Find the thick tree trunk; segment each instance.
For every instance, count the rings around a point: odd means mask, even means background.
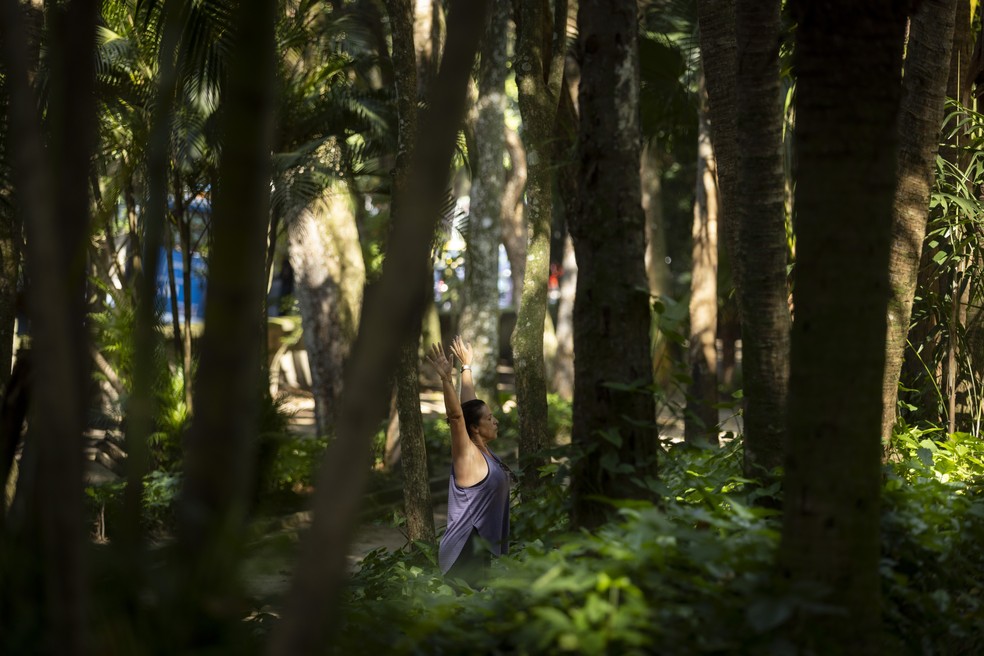
[[[572,473],[573,521],[578,526],[597,526],[614,511],[594,498],[598,495],[611,498],[652,498],[646,483],[655,475],[658,438],[654,421],[655,408],[648,384],[652,381],[649,345],[650,314],[644,261],[646,244],[644,216],[641,205],[640,160],[639,78],[637,9],[634,0],[615,3],[581,0],[578,13],[580,49],[583,54],[579,91],[580,123],[578,157],[581,195],[579,211],[572,215],[571,228],[578,264],[577,292],[574,311],[575,387],[572,441],[585,452]],[[641,385],[640,389],[627,390],[611,387]]]
[[[415,313],[401,349],[396,381],[404,498],[408,535],[409,539],[432,542],[436,539],[425,443],[420,405],[419,372],[422,314]],[[418,66],[422,73],[427,63],[425,59],[415,60],[415,50],[412,11],[408,0],[388,0],[387,7],[392,27],[394,74],[399,122],[397,159],[393,174],[392,215],[394,223],[404,220],[402,213],[407,206],[406,196],[412,191],[408,187],[410,156],[414,149],[417,129]],[[429,302],[432,310],[435,303]]]
[[[477,396],[495,403],[499,349],[498,278],[499,247],[501,230],[499,223],[505,182],[503,163],[505,147],[505,82],[508,75],[506,41],[510,12],[509,0],[494,0],[491,19],[483,41],[474,124],[475,152],[472,158],[472,185],[466,256],[465,301],[458,330],[471,344],[474,351],[473,372]]]
[[[320,435],[333,437],[338,416],[344,367],[357,331],[365,277],[365,267],[355,221],[354,207],[346,183],[336,180],[326,191],[322,199],[302,211],[290,224],[288,252],[295,279],[295,292],[300,306],[304,339],[311,370],[317,428]]]
[[[84,323],[87,238],[89,234],[89,168],[95,133],[94,68],[96,2],[80,0],[48,8],[48,65],[46,136],[38,122],[38,96],[28,77],[32,66],[20,2],[3,2],[0,29],[10,102],[10,131],[14,173],[27,231],[27,265],[32,288],[28,297],[34,346],[30,398],[30,442],[34,443],[37,475],[28,494],[32,505],[25,509],[25,561],[10,559],[10,552],[4,553],[0,575],[9,598],[2,600],[5,623],[23,633],[32,623],[37,630],[35,652],[73,655],[87,652],[85,618],[86,582],[83,559],[82,465],[81,442],[89,384],[89,335]]]
[[[691,378],[688,388],[685,422],[685,438],[688,443],[703,442],[718,445],[717,374],[717,358],[716,347],[717,327],[718,231],[717,227],[718,199],[715,161],[706,119],[706,96],[702,76],[699,82],[700,102],[698,128],[698,156],[694,210],[691,289],[689,309],[690,323],[689,345]]]
[[[544,0],[513,0],[517,33],[516,74],[523,125],[523,140],[527,148],[528,171],[525,212],[529,233],[522,293],[512,340],[520,429],[519,444],[520,466],[523,471],[522,488],[527,495],[533,495],[539,484],[538,468],[544,463],[539,453],[546,447],[548,438],[543,328],[546,314],[552,220],[552,146],[563,68],[567,2],[557,2],[552,15],[549,4]]]
[[[798,157],[796,196],[797,265],[794,297],[796,314],[792,335],[788,454],[785,461],[783,526],[779,557],[780,570],[793,586],[821,586],[827,593],[821,601],[838,609],[812,614],[805,610],[796,618],[793,637],[799,650],[813,653],[882,654],[879,577],[882,386],[885,362],[886,315],[890,296],[888,272],[891,237],[892,201],[896,182],[895,119],[899,107],[902,43],[906,16],[892,0],[858,3],[848,0],[823,5],[800,0],[790,6],[798,23],[795,66],[798,75],[796,145]]]
[[[188,624],[175,626],[176,642],[184,648],[199,644],[219,627],[238,620],[236,598],[238,563],[253,478],[262,393],[266,386],[260,344],[265,329],[259,311],[265,296],[264,261],[269,217],[273,108],[275,2],[241,0],[232,19],[236,37],[223,98],[222,150],[212,219],[208,299],[195,396],[195,414],[186,438],[185,479],[178,506],[178,549],[182,553],[177,598],[172,600]]]
[[[889,267],[890,300],[887,317],[886,356],[883,392],[882,439],[888,445],[895,425],[899,378],[904,355],[918,276],[919,265],[928,221],[930,193],[935,180],[935,162],[939,144],[940,125],[943,117],[947,76],[949,70],[957,0],[926,0],[920,4],[910,23],[901,106],[898,119],[898,170],[892,218],[892,244]]]
[[[401,247],[388,249],[386,261],[377,292],[365,306],[360,331],[353,353],[353,365],[349,368],[338,438],[331,448],[315,489],[313,525],[305,537],[286,602],[284,615],[275,628],[268,653],[275,656],[316,653],[329,641],[332,624],[324,620],[339,617],[338,598],[345,584],[348,544],[367,476],[366,462],[372,433],[377,428],[377,417],[385,414],[386,395],[380,394],[394,375],[405,330],[427,290],[428,253],[445,190],[455,140],[465,108],[465,90],[482,30],[487,5],[484,1],[455,4],[449,15],[447,55],[433,89],[430,120],[420,121],[421,129],[408,170],[408,188],[416,192],[408,195],[403,221],[396,222],[389,242]]]
[[[779,70],[780,0],[736,0],[737,70],[737,108],[739,164],[731,216],[738,227],[737,255],[732,264],[740,263],[742,272],[737,294],[742,336],[742,365],[745,399],[744,470],[747,477],[765,477],[782,464],[789,369],[790,316],[788,303],[787,270],[787,246],[785,226],[785,180],[783,168],[782,121]]]

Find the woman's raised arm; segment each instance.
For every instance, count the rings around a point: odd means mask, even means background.
[[[462,363],[461,372],[461,402],[464,403],[477,398],[476,395],[472,370],[473,351],[471,345],[462,339],[460,335],[454,338],[450,346],[453,355],[457,357]]]

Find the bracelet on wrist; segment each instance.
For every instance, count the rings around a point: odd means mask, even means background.
[[[472,369],[471,365],[462,365],[460,368],[461,372],[468,371],[469,371]]]

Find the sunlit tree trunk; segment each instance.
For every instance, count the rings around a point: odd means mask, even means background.
[[[473,373],[478,397],[495,402],[499,351],[498,269],[501,228],[499,224],[505,181],[503,162],[505,153],[505,82],[508,72],[506,57],[506,40],[510,11],[509,0],[494,0],[490,23],[483,40],[474,123],[475,151],[471,159],[472,177],[466,256],[465,302],[460,321],[459,331],[474,348]]]
[[[405,511],[407,523],[407,535],[410,540],[435,541],[435,529],[420,403],[418,350],[420,343],[421,315],[416,312],[408,330],[410,337],[402,346],[396,381],[396,404],[399,426]],[[407,206],[406,195],[413,192],[407,186],[409,175],[410,156],[414,148],[417,131],[417,66],[424,64],[415,60],[413,25],[413,16],[409,0],[386,0],[391,23],[393,47],[394,79],[396,87],[399,122],[397,159],[393,177],[392,217],[394,222],[405,220],[402,213]],[[428,292],[427,304],[434,305]]]
[[[780,0],[735,0],[737,44],[736,100],[737,142],[739,158],[731,216],[738,226],[737,255],[731,262],[741,264],[741,277],[737,292],[742,338],[742,366],[745,402],[744,421],[744,472],[749,477],[764,477],[782,464],[788,382],[790,317],[787,282],[787,246],[785,226],[785,184],[781,138],[782,122],[779,70]]]
[[[911,18],[906,54],[902,102],[898,120],[898,171],[892,219],[892,246],[889,267],[891,297],[887,316],[886,359],[883,392],[882,440],[890,441],[895,422],[899,380],[916,288],[920,259],[928,221],[930,193],[935,180],[935,167],[953,39],[956,0],[925,0]]]
[[[31,288],[28,296],[33,345],[29,435],[32,454],[24,453],[24,459],[33,459],[36,475],[24,481],[34,489],[25,491],[20,535],[23,561],[6,548],[0,559],[5,631],[27,632],[36,652],[71,655],[87,653],[85,613],[87,586],[83,560],[82,458],[81,443],[89,385],[89,335],[84,323],[87,240],[89,236],[89,173],[96,126],[93,59],[95,46],[96,2],[81,0],[46,8],[48,62],[46,134],[38,121],[39,98],[28,73],[33,70],[21,4],[8,0],[3,3],[0,30],[7,87],[10,93],[9,128],[13,169],[27,234],[27,266]]]
[[[883,654],[879,574],[882,388],[885,362],[886,315],[890,294],[888,274],[893,196],[896,182],[896,117],[899,106],[905,15],[892,0],[858,3],[846,0],[820,6],[808,0],[799,0],[790,6],[797,22],[795,68],[798,76],[796,142],[798,160],[796,194],[797,265],[794,292],[795,320],[792,333],[787,456],[785,460],[783,524],[779,556],[780,572],[795,589],[812,585],[826,593],[818,600],[832,608],[820,611],[801,610],[791,628],[797,649],[805,653]]]
[[[527,178],[527,165],[525,147],[518,133],[507,126],[506,131],[506,146],[510,162],[503,194],[500,222],[502,231],[502,240],[510,265],[512,288],[512,305],[518,309],[520,302],[525,274],[526,250],[528,238],[528,230],[523,209],[523,199]]]
[[[685,440],[692,443],[701,441],[714,445],[718,444],[717,377],[717,357],[716,348],[717,326],[718,231],[717,227],[718,199],[715,161],[706,119],[706,96],[702,77],[699,82],[700,104],[698,126],[698,156],[694,210],[691,289],[689,309],[690,321],[689,349],[690,353],[690,382],[688,388],[685,422]]]
[[[288,254],[295,278],[295,293],[300,307],[304,340],[310,364],[318,433],[328,437],[334,436],[345,364],[357,331],[365,277],[365,270],[352,199],[346,183],[336,180],[325,191],[322,198],[303,210],[288,225]]]
[[[614,511],[594,498],[598,495],[613,498],[648,498],[653,495],[644,484],[656,474],[656,456],[659,446],[654,418],[655,410],[649,384],[652,379],[649,343],[650,313],[644,260],[646,247],[645,220],[641,206],[638,29],[636,1],[630,0],[617,3],[581,0],[578,12],[580,50],[583,54],[578,95],[580,124],[577,154],[581,195],[570,225],[578,264],[577,291],[574,310],[575,381],[572,441],[586,453],[572,471],[573,522],[579,526],[597,526]],[[641,386],[638,390],[615,389],[612,385]]]
[[[181,555],[174,610],[187,621],[174,623],[174,641],[184,649],[197,644],[220,628],[226,629],[239,619],[236,581],[254,469],[262,393],[267,385],[261,360],[264,325],[259,311],[265,297],[264,261],[269,218],[273,109],[275,3],[265,0],[241,0],[231,18],[236,37],[223,98],[222,148],[212,218],[208,299],[195,395],[195,414],[185,441],[185,479],[178,503],[178,548]]]
[[[413,21],[412,43],[416,50],[417,73],[416,77],[417,87],[417,96],[425,98],[437,74],[441,60],[445,36],[445,27],[444,4],[439,0],[411,0],[414,4],[412,11]]]
[[[740,289],[742,264],[736,257],[739,232],[734,210],[739,153],[737,141],[736,104],[737,48],[735,32],[735,0],[697,0],[701,62],[706,82],[709,126],[716,160],[720,201],[719,208],[719,229],[724,236],[730,259],[735,287]]]
[[[520,464],[524,474],[522,485],[525,493],[532,494],[539,484],[538,468],[543,462],[538,454],[547,444],[547,411],[543,329],[546,314],[552,220],[552,143],[563,69],[566,14],[566,1],[557,2],[552,12],[547,0],[514,0],[513,5],[517,31],[517,49],[515,63],[520,108],[523,120],[523,140],[527,150],[528,173],[524,211],[529,231],[524,278],[516,325],[512,338],[520,429],[519,444]]]
[[[666,227],[664,219],[661,172],[657,154],[653,145],[644,143],[641,158],[642,205],[646,222],[646,252],[645,263],[650,296],[653,301],[671,294],[672,277],[667,260]],[[651,328],[651,356],[654,383],[661,386],[666,384],[673,372],[672,362],[668,353],[669,342],[654,324]]]

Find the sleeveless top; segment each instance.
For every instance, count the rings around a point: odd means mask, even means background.
[[[473,530],[477,530],[479,536],[489,542],[493,554],[499,556],[508,550],[509,527],[509,498],[510,478],[498,457],[490,452],[491,458],[483,453],[488,466],[488,473],[482,481],[468,488],[462,488],[457,485],[452,464],[449,483],[448,504],[448,522],[446,531],[440,542],[439,553],[439,563],[442,573],[447,573],[468,543]]]

